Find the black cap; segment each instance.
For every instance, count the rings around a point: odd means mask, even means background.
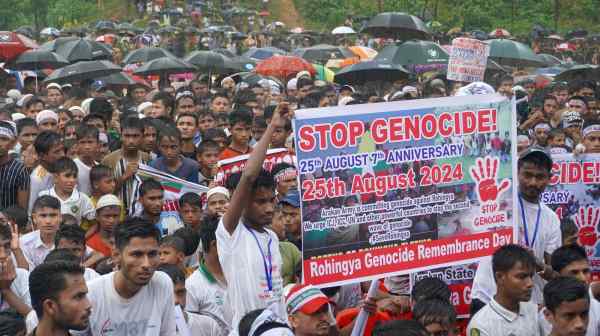
[[[545,149],[539,146],[531,146],[525,150],[520,153],[519,157],[519,161],[531,156],[536,156],[540,158],[541,160],[546,161],[547,165],[551,167],[553,163],[553,161],[550,153]]]

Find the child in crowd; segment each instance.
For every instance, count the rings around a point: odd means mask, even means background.
[[[58,133],[50,131],[43,131],[36,137],[33,145],[38,156],[39,162],[40,164],[34,169],[30,175],[30,187],[28,213],[32,214],[33,205],[41,191],[51,188],[53,185],[53,181],[52,168],[56,161],[65,155],[65,147],[60,135]]]
[[[201,220],[202,212],[201,197],[197,194],[192,192],[188,192],[183,195],[178,201],[179,207],[179,213],[180,217],[185,225],[195,230],[199,229]]]
[[[229,119],[231,136],[231,142],[227,148],[221,152],[219,159],[223,160],[250,153],[253,149],[250,146],[251,131],[253,120],[253,116],[249,113],[244,111],[236,110],[229,115]]]
[[[228,137],[223,129],[220,129],[212,128],[207,130],[204,134],[203,141],[211,140],[212,141],[216,142],[219,146],[220,152],[221,152],[226,149],[226,148],[228,144]]]
[[[170,235],[162,239],[160,243],[159,248],[160,264],[163,265],[168,264],[177,266],[184,270],[187,278],[194,271],[190,268],[186,268],[184,263],[185,259],[185,244],[184,240],[179,237]]]
[[[61,212],[64,214],[72,214],[76,219],[79,224],[83,218],[92,221],[95,217],[95,210],[89,197],[85,194],[79,191],[76,186],[77,182],[78,169],[74,161],[67,157],[63,157],[54,164],[54,172],[53,174],[54,186],[50,189],[40,192],[40,195],[49,195],[57,198],[61,203]]]
[[[157,141],[159,151],[161,156],[151,162],[150,161],[150,166],[157,169],[192,183],[198,183],[198,176],[199,166],[196,161],[183,156],[181,153],[182,138],[181,133],[178,129],[170,127],[164,127],[159,133]]]
[[[198,146],[196,152],[196,159],[199,165],[198,178],[198,183],[202,185],[209,186],[214,179],[217,173],[220,149],[219,144],[214,141],[210,140],[203,140]]]
[[[196,145],[194,142],[194,138],[198,133],[198,117],[193,113],[182,113],[177,116],[176,123],[176,128],[180,131],[181,135],[181,154],[185,157],[192,159],[196,159]]]
[[[20,237],[20,249],[23,253],[14,253],[18,266],[25,269],[32,270],[38,265],[42,263],[47,254],[54,249],[54,239],[62,219],[61,214],[61,203],[58,198],[47,195],[42,195],[35,200],[32,207],[32,219],[35,230]]]
[[[116,195],[106,194],[101,197],[96,204],[96,227],[93,233],[88,236],[86,243],[89,248],[105,257],[110,257],[111,255],[113,243],[113,229],[119,222],[122,212],[122,204]]]
[[[84,124],[78,127],[76,133],[77,152],[78,156],[74,161],[78,168],[77,185],[78,190],[88,195],[92,195],[92,191],[90,179],[90,169],[97,164],[99,141],[99,131],[95,128]]]
[[[29,118],[25,118],[18,120],[16,124],[17,128],[17,144],[14,150],[15,154],[19,155],[30,146],[32,145],[39,132],[39,129],[34,119]]]

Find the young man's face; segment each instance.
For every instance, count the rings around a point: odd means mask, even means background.
[[[174,283],[174,289],[175,305],[178,305],[183,308],[186,306],[186,299],[187,291],[185,286],[185,282]]]
[[[553,135],[552,139],[549,139],[549,144],[554,147],[560,147],[565,146],[565,135],[563,134]]]
[[[554,95],[557,99],[559,105],[562,106],[565,104],[569,96],[569,94],[568,90],[564,89],[566,90],[560,90],[555,92]]]
[[[216,127],[216,123],[215,118],[211,115],[203,114],[205,115],[200,116],[198,125],[199,129],[202,133],[208,129]]]
[[[188,140],[193,139],[197,131],[197,126],[196,119],[190,116],[184,116],[179,118],[178,118],[177,122],[176,127],[180,130],[182,139],[184,140]]]
[[[134,128],[127,128],[122,130],[122,147],[125,151],[130,152],[134,152],[138,150],[141,146],[143,139],[142,131],[138,129]]]
[[[51,131],[58,131],[58,121],[54,119],[50,118],[49,118],[42,120],[38,125],[40,131],[48,130]]]
[[[200,218],[202,214],[202,210],[200,206],[196,206],[185,203],[179,209],[179,213],[185,225],[189,225],[193,227],[197,226],[200,222]]]
[[[157,118],[165,116],[169,116],[170,112],[166,106],[164,104],[162,100],[157,100],[153,102],[152,103],[152,108],[148,116],[149,117],[153,118]]]
[[[503,95],[508,97],[512,97],[513,92],[512,94],[513,81],[505,80],[507,81],[502,81],[498,89],[498,92]]]
[[[144,101],[147,93],[145,89],[143,88],[136,88],[135,90],[134,88],[132,95],[135,102],[138,105]]]
[[[207,201],[207,214],[214,215],[223,216],[225,213],[229,204],[229,199],[225,195],[221,194],[213,194]]]
[[[209,93],[208,86],[206,83],[198,83],[194,82],[196,83],[192,83],[191,88],[193,92],[196,97],[206,97],[208,94]]]
[[[186,97],[185,98],[181,98],[177,104],[177,112],[178,114],[185,113],[195,113],[196,111],[196,106],[192,97]]]
[[[583,115],[587,112],[587,108],[585,104],[582,100],[578,99],[571,99],[568,101],[569,109],[577,112]]]
[[[15,139],[13,138],[7,137],[9,136],[0,135],[0,157],[6,157],[11,149],[13,149],[13,148],[15,144]]]
[[[260,126],[255,124],[253,127],[252,131],[253,137],[257,142],[261,139],[263,135],[267,128],[261,125]]]
[[[158,241],[153,237],[148,237],[144,238],[138,237],[133,237],[121,250],[117,249],[113,249],[113,255],[120,267],[120,271],[127,281],[138,286],[144,286],[150,282],[156,269],[160,265],[159,248]]]
[[[303,313],[299,311],[289,316],[290,323],[297,336],[300,335],[322,336],[329,335],[330,323],[330,314],[328,305],[324,305],[317,311],[310,315]]]
[[[85,137],[77,140],[77,152],[79,156],[89,160],[95,160],[98,156],[99,142],[97,138],[91,137]]]
[[[587,259],[583,259],[581,260],[573,261],[563,268],[560,272],[560,276],[565,276],[572,277],[589,285],[591,282],[591,272],[589,263]]]
[[[43,103],[34,103],[27,108],[24,114],[29,118],[36,119],[38,113],[39,114],[44,108],[44,107]]]
[[[168,161],[173,162],[179,160],[181,151],[181,145],[179,139],[163,136],[159,141],[158,148],[162,156]]]
[[[544,146],[547,144],[548,136],[549,136],[549,132],[547,129],[540,127],[541,128],[536,128],[534,131],[534,133],[536,140],[539,145]]]
[[[85,123],[88,125],[96,128],[101,132],[105,133],[106,131],[106,126],[103,120],[99,118],[92,118],[94,119],[90,119]]]
[[[281,148],[285,147],[285,142],[290,133],[290,132],[283,127],[276,127],[274,131],[273,132],[271,139],[271,143],[272,147],[277,148]]]
[[[230,105],[229,106],[229,101],[227,98],[218,96],[214,98],[211,103],[211,111],[216,114],[221,113],[228,113]]]
[[[143,133],[143,141],[142,150],[146,152],[150,152],[153,151],[156,145],[157,136],[157,132],[156,128],[152,127],[145,127]]]
[[[120,219],[120,215],[121,211],[119,206],[106,206],[96,211],[96,220],[98,224],[100,229],[108,233],[112,233],[114,228],[118,223]]]
[[[65,171],[67,172],[63,172],[54,174],[55,189],[60,192],[70,195],[73,191],[77,183],[77,172]]]
[[[297,180],[295,176],[291,176],[284,175],[284,176],[280,178],[277,182],[277,189],[278,193],[282,195],[286,195],[288,191],[292,188],[296,188],[297,186]]]
[[[265,226],[270,224],[272,220],[275,202],[275,194],[273,190],[262,187],[258,187],[252,196],[250,202],[247,206],[244,212],[244,217],[251,223],[258,226]]]
[[[41,233],[46,234],[55,234],[59,227],[62,217],[59,209],[55,209],[47,207],[43,207],[34,211],[32,214],[32,218],[34,222],[36,228],[40,230]]]
[[[573,301],[564,301],[552,312],[547,309],[544,312],[546,318],[552,326],[552,335],[559,336],[583,336],[586,334],[589,318],[589,309],[590,304],[589,299],[581,298]]]
[[[159,254],[160,264],[163,265],[169,264],[170,265],[180,265],[181,262],[183,262],[183,253],[179,252],[175,248],[171,246],[166,246],[164,245],[159,247]]]
[[[200,166],[202,169],[212,172],[218,163],[220,151],[216,148],[211,148],[204,150],[204,152],[197,154],[197,159]]]
[[[251,125],[241,122],[237,122],[231,129],[232,143],[241,146],[248,146],[250,140],[251,134]]]
[[[287,204],[282,205],[282,213],[284,217],[284,221],[286,229],[286,231],[290,233],[295,235],[299,235],[301,230],[301,222],[300,209]]]
[[[278,209],[274,211],[273,217],[271,225],[271,228],[276,234],[280,240],[284,240],[286,236],[285,220],[284,217],[283,212],[280,210],[282,209]]]
[[[10,247],[11,243],[9,237],[0,236],[0,264],[4,264],[8,259],[8,258],[12,256],[12,251]]]
[[[555,114],[558,109],[558,105],[556,100],[552,99],[546,99],[544,102],[543,107],[543,111],[544,115],[548,118],[552,118],[556,115]]]
[[[47,97],[47,101],[48,105],[52,107],[56,107],[60,106],[63,102],[63,95],[61,91],[57,89],[53,88],[49,89],[48,88]]]
[[[95,182],[94,189],[96,189],[100,195],[113,194],[116,186],[116,182],[114,177],[110,176],[106,176],[101,178],[100,177],[100,181]]]
[[[66,249],[68,250],[76,256],[82,261],[83,261],[83,259],[86,247],[84,242],[79,242],[72,240],[61,238],[58,242],[57,246],[55,247],[58,249]]]
[[[600,131],[593,131],[595,132],[591,132],[584,137],[582,142],[586,149],[586,153],[600,153]]]
[[[156,189],[148,191],[145,195],[140,197],[140,202],[144,209],[144,211],[154,216],[159,216],[162,210],[164,194],[162,190]]]
[[[527,200],[533,201],[538,199],[540,194],[544,191],[550,180],[550,172],[541,167],[530,162],[524,162],[519,169],[518,172],[519,190],[521,194],[525,196]]]
[[[21,131],[21,132],[18,137],[18,142],[21,144],[22,148],[26,148],[33,143],[35,139],[39,133],[39,131],[37,127],[29,126],[25,126]]]
[[[84,277],[80,274],[65,274],[64,276],[67,287],[58,294],[56,299],[51,299],[53,302],[51,306],[53,309],[50,310],[51,317],[55,324],[59,325],[66,330],[85,330],[89,325],[89,318],[91,314],[91,304],[87,296],[88,290]]]
[[[533,281],[534,269],[526,267],[521,262],[517,262],[508,272],[496,272],[496,280],[498,287],[502,287],[505,294],[510,298],[514,300],[518,300],[520,302],[526,302],[530,300],[533,288]]]

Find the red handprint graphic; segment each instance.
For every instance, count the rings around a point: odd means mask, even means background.
[[[478,195],[481,203],[497,201],[500,195],[509,188],[511,184],[510,180],[504,179],[498,186],[497,178],[499,163],[500,159],[487,156],[484,158],[477,158],[476,162],[476,166],[472,166],[470,170],[471,175],[477,186]]]
[[[600,208],[586,207],[587,208],[581,207],[578,212],[575,216],[575,221],[579,229],[579,235],[578,233],[579,240],[582,246],[587,247],[592,247],[596,244],[597,238],[597,231],[596,229],[600,221]]]

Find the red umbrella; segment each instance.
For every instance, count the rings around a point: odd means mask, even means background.
[[[2,31],[0,34],[0,59],[5,62],[8,62],[18,57],[22,53],[28,50],[39,48],[36,42],[23,35],[17,33],[6,31]]]
[[[299,57],[293,56],[273,56],[266,59],[259,63],[256,68],[256,73],[266,76],[272,76],[287,81],[291,77],[302,71],[308,71],[311,75],[315,75],[316,71],[312,65],[307,61]]]

